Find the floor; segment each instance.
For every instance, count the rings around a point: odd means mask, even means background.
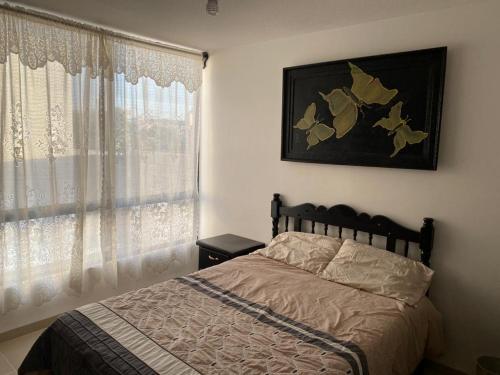
[[[17,370],[32,345],[38,337],[43,331],[43,329],[3,342],[0,342],[0,375],[12,375],[17,374]]]

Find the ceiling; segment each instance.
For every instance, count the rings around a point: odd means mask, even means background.
[[[361,23],[381,19],[402,16],[414,13],[426,12],[483,0],[219,0],[220,13],[216,16],[210,16],[205,12],[206,0],[21,0],[20,3],[54,12],[127,32],[198,49],[208,51],[326,29]]]

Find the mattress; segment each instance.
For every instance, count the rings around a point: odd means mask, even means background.
[[[166,374],[170,375],[199,374],[345,374],[366,375],[411,374],[425,355],[440,353],[443,341],[440,315],[425,296],[414,308],[401,302],[324,280],[310,273],[254,253],[198,272],[94,303],[63,314],[40,336],[19,369],[20,374]]]

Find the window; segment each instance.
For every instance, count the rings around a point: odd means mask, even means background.
[[[201,82],[201,57],[188,56],[94,31],[66,25],[7,10],[0,10],[0,28],[6,32],[0,39],[0,161],[2,165],[0,184],[0,312],[13,309],[23,302],[43,303],[67,288],[82,292],[90,285],[107,280],[115,285],[122,275],[140,277],[143,272],[163,272],[173,264],[190,258],[190,250],[197,235],[198,205],[197,180],[198,173],[199,89]]]

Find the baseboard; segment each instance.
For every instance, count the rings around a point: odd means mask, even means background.
[[[0,342],[6,341],[21,336],[28,334],[35,331],[40,330],[47,327],[51,324],[56,320],[57,316],[53,316],[36,322],[31,323],[27,325],[23,326],[1,333],[0,334]]]

